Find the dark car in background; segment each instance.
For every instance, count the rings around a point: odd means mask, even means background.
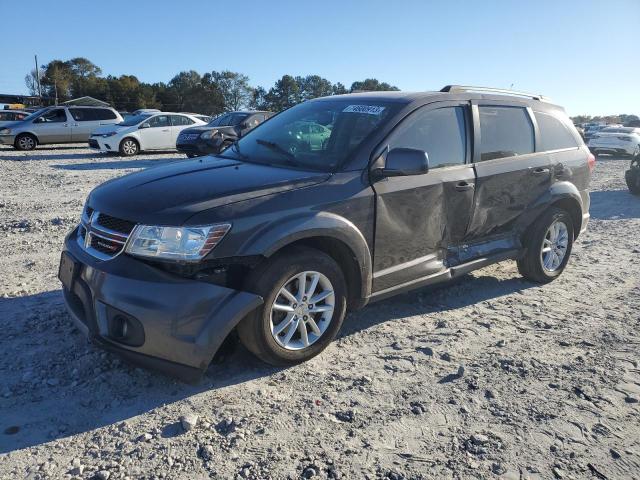
[[[205,126],[188,128],[184,130],[177,139],[176,146],[177,150],[184,153],[189,157],[199,156],[219,153],[238,139],[275,114],[273,112],[265,111],[237,111],[220,115]]]
[[[59,272],[67,306],[78,327],[98,344],[144,364],[193,381],[202,374],[225,339],[235,329],[242,343],[256,356],[273,365],[292,365],[309,359],[321,352],[338,334],[347,310],[416,288],[451,280],[496,262],[515,260],[520,273],[531,282],[546,283],[559,277],[569,261],[574,240],[586,229],[589,218],[589,183],[595,161],[563,109],[538,96],[502,90],[448,86],[435,93],[382,92],[340,95],[306,101],[281,113],[248,133],[220,154],[151,168],[106,182],[90,192],[78,226],[66,236]],[[319,126],[305,149],[295,132],[306,126]]]
[[[635,195],[640,195],[640,152],[633,157],[630,167],[625,173],[625,179],[628,187],[631,193]]]

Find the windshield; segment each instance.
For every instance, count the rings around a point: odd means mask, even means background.
[[[124,121],[118,124],[120,126],[132,126],[137,125],[152,116],[152,114],[140,114],[132,116],[129,117]]]
[[[23,119],[24,120],[32,120],[36,118],[49,109],[45,108],[42,108],[32,113]]]
[[[395,103],[347,98],[348,99],[314,101],[302,103],[279,114],[250,132],[239,140],[237,145],[225,151],[225,155],[256,163],[283,165],[306,169],[325,171],[333,171],[347,159],[375,129],[384,124],[402,105]]]

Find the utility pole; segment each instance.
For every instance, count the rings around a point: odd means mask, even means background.
[[[41,106],[42,104],[42,95],[40,77],[38,64],[37,55],[35,55],[35,70],[37,83],[38,89],[38,94],[40,101]]]

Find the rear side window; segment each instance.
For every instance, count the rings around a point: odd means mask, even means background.
[[[534,133],[532,124],[525,109],[520,107],[492,106],[479,106],[479,112],[481,141],[480,148],[480,161],[484,161],[501,158],[532,153],[534,149]]]
[[[429,155],[429,168],[434,168],[460,164],[464,164],[466,155],[465,112],[464,107],[447,107],[434,110],[420,110],[404,121],[389,143],[389,148],[411,148],[424,151]]]
[[[537,150],[540,151],[546,151],[570,148],[576,148],[578,144],[575,138],[564,124],[560,120],[549,114],[538,112],[534,112],[540,134],[539,144]]]
[[[185,126],[194,124],[194,122],[189,118],[184,116],[178,115],[172,115],[171,117],[172,125],[175,126]]]
[[[89,109],[92,110],[92,113],[95,120],[113,120],[117,118],[115,112],[109,109],[103,108],[99,108],[97,109]]]
[[[170,126],[169,116],[165,115],[158,115],[149,119],[147,123],[149,123],[151,128],[165,127]]]

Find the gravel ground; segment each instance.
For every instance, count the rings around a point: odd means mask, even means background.
[[[308,363],[285,370],[264,366],[239,346],[211,366],[201,384],[192,387],[128,365],[90,345],[75,330],[63,306],[56,270],[64,234],[76,224],[84,199],[92,187],[114,176],[180,158],[177,154],[142,155],[133,159],[103,156],[77,145],[22,153],[0,148],[0,362],[0,478],[110,478],[335,478],[352,479],[467,478],[544,479],[555,478],[640,479],[640,332],[640,199],[629,195],[622,179],[628,160],[600,158],[594,177],[590,229],[578,241],[566,272],[550,285],[538,286],[520,279],[513,261],[485,268],[448,287],[415,291],[350,314],[339,338],[321,355]]]

